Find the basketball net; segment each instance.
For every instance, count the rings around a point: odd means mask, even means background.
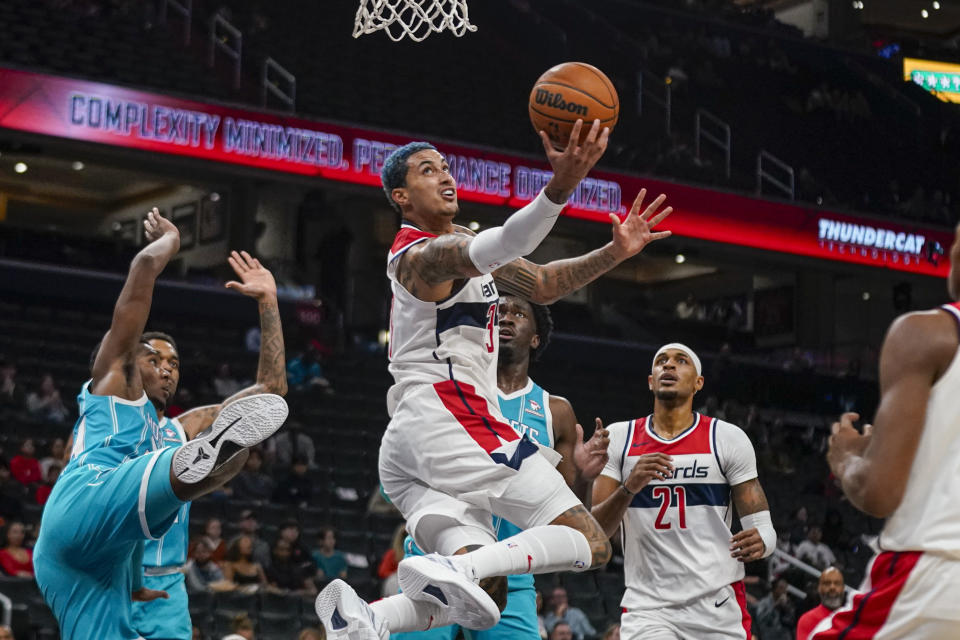
[[[360,5],[356,16],[353,37],[373,33],[383,29],[393,41],[401,41],[405,36],[416,42],[422,41],[432,33],[448,30],[458,37],[462,36],[468,31],[477,31],[476,27],[469,22],[467,0],[360,0]]]

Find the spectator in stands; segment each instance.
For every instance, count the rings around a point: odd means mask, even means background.
[[[21,410],[25,405],[25,396],[23,388],[16,380],[16,375],[17,371],[14,363],[8,360],[0,361],[0,409],[6,409]]]
[[[295,562],[305,567],[313,567],[313,562],[309,548],[304,545],[301,535],[301,529],[299,523],[295,520],[287,520],[279,526],[278,537],[285,540],[290,544],[292,557]]]
[[[7,526],[6,535],[6,544],[0,551],[0,566],[5,574],[16,577],[33,578],[34,574],[32,559],[32,550],[24,547],[25,529],[21,522],[13,521]]]
[[[191,558],[187,563],[184,570],[188,591],[224,591],[232,589],[233,585],[227,582],[222,569],[211,557],[212,549],[205,540],[199,539],[193,543],[190,553]]]
[[[220,564],[222,564],[227,554],[227,545],[222,536],[222,522],[217,518],[208,518],[203,527],[203,532],[200,539],[204,540],[211,549],[211,554],[214,561]]]
[[[305,506],[309,503],[313,495],[313,481],[307,474],[308,464],[305,456],[299,455],[295,458],[289,473],[277,486],[274,492],[274,500],[279,503]]]
[[[547,640],[549,634],[544,619],[544,599],[541,590],[536,590],[536,606],[538,621],[539,634],[542,640]]]
[[[806,506],[801,506],[792,514],[789,526],[790,538],[791,543],[796,545],[803,541],[806,537],[809,526],[808,519],[808,512]]]
[[[391,547],[384,553],[378,568],[377,574],[381,581],[381,594],[383,598],[399,593],[399,588],[397,572],[399,563],[404,557],[404,542],[407,534],[405,524],[401,523],[396,527],[392,540]]]
[[[806,639],[810,633],[821,621],[843,605],[845,601],[844,578],[840,570],[832,566],[823,570],[819,578],[818,589],[821,604],[803,614],[798,621],[796,635],[797,639]]]
[[[602,637],[602,640],[620,640],[620,623],[614,623],[609,626],[605,631]]]
[[[63,438],[57,437],[50,443],[48,455],[40,459],[39,463],[42,477],[46,479],[48,470],[52,465],[63,466],[65,457],[65,442]]]
[[[562,620],[557,620],[550,629],[549,640],[580,640],[575,635],[570,624]]]
[[[231,484],[234,499],[261,503],[269,501],[275,489],[275,485],[273,479],[263,471],[263,452],[258,448],[254,448],[249,451],[249,455],[243,470],[232,480]]]
[[[234,583],[238,589],[246,591],[255,591],[267,585],[266,575],[263,566],[252,559],[253,547],[252,540],[246,536],[240,536],[229,548],[227,555],[227,560],[223,565],[223,571],[225,579]]]
[[[220,364],[212,381],[212,385],[217,396],[224,398],[228,397],[234,394],[243,387],[243,383],[233,376],[229,363]]]
[[[567,592],[563,587],[556,587],[552,593],[550,607],[544,617],[544,621],[548,629],[552,629],[550,637],[554,639],[554,627],[559,621],[570,625],[574,640],[582,640],[587,636],[596,636],[596,629],[591,625],[587,616],[578,608],[569,606]]]
[[[266,577],[271,588],[279,591],[296,593],[305,596],[314,596],[318,593],[309,570],[305,571],[303,565],[293,561],[290,543],[281,538],[276,541],[273,548],[271,565],[266,569]]]
[[[254,624],[247,613],[239,613],[233,619],[231,625],[232,634],[226,637],[222,640],[255,640],[255,633]]]
[[[334,528],[330,526],[325,526],[320,529],[317,540],[319,545],[317,549],[313,549],[312,556],[317,569],[316,577],[319,582],[328,582],[336,578],[346,579],[347,575],[347,561],[345,555],[336,549],[336,536]]]
[[[10,469],[9,463],[4,458],[0,457],[0,518],[5,520],[14,519],[18,519],[22,517],[23,509],[23,500],[25,496],[25,488],[13,479]]]
[[[27,410],[34,417],[52,422],[63,422],[68,416],[68,411],[61,398],[60,393],[55,384],[52,374],[48,373],[42,377],[39,388],[28,395],[26,401]]]
[[[325,632],[321,629],[311,627],[301,630],[296,640],[326,640]]]
[[[833,564],[836,560],[835,555],[827,545],[822,542],[822,529],[818,526],[811,526],[807,534],[807,539],[800,543],[796,549],[796,554],[799,559],[811,565],[820,570],[822,570]]]
[[[696,311],[696,300],[692,293],[676,304],[675,311],[676,317],[683,320],[692,319]]]
[[[308,467],[315,468],[315,446],[309,435],[304,432],[302,423],[296,420],[290,420],[286,427],[278,434],[268,439],[265,444],[267,456],[272,465],[285,469],[289,468],[293,463],[296,456],[305,456]]]
[[[758,636],[764,640],[793,640],[793,634],[795,622],[795,609],[787,591],[788,583],[782,578],[777,580],[770,594],[761,600],[758,604],[755,623]]]
[[[42,482],[43,478],[40,468],[39,462],[35,457],[35,446],[32,438],[27,438],[23,440],[20,449],[19,454],[12,459],[10,463],[10,470],[15,479],[25,486],[33,485]]]
[[[48,499],[54,485],[59,477],[62,467],[58,464],[49,466],[47,470],[45,478],[45,482],[38,487],[35,494],[35,500],[38,505],[44,505]]]
[[[15,640],[12,630],[9,626],[4,625],[0,625],[0,640]]]
[[[320,387],[329,390],[331,386],[329,380],[325,378],[320,362],[321,354],[312,343],[307,350],[290,359],[287,364],[287,378],[290,389],[303,390],[309,387]]]
[[[253,560],[266,567],[269,563],[271,554],[269,545],[266,540],[259,536],[259,522],[256,514],[253,510],[247,509],[242,512],[238,523],[239,525],[240,533],[231,540],[229,544],[233,544],[241,535],[245,535],[251,539],[253,546]]]

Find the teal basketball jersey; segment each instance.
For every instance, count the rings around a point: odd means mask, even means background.
[[[155,410],[145,393],[137,400],[127,400],[112,396],[93,395],[89,389],[91,380],[84,384],[78,397],[79,416],[74,428],[74,444],[70,461],[64,471],[64,476],[76,467],[89,466],[103,470],[116,468],[122,463],[162,447],[159,420]]]
[[[148,567],[176,567],[184,565],[187,560],[189,536],[189,516],[190,502],[182,505],[173,524],[164,536],[157,539],[146,539],[143,560],[143,566]],[[162,442],[161,447],[179,447],[187,442],[186,435],[178,420],[164,417],[160,422],[160,429]]]
[[[527,385],[523,388],[510,394],[498,393],[500,411],[516,432],[522,436],[526,434],[531,439],[548,448],[554,448],[554,437],[551,413],[549,407],[549,394],[529,378]],[[494,527],[498,540],[503,540],[520,532],[520,528],[510,522],[494,515]],[[534,580],[532,575],[523,574],[508,576],[508,587],[510,591],[526,588],[533,588]]]

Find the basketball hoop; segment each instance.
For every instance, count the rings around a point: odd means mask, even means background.
[[[476,27],[469,22],[467,0],[360,0],[360,5],[356,15],[353,38],[383,30],[394,41],[401,41],[405,36],[416,42],[422,41],[432,33],[448,30],[458,37],[462,36],[468,31],[477,31]]]

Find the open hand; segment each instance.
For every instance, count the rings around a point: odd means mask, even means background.
[[[558,204],[564,203],[601,157],[606,149],[610,133],[609,127],[604,127],[601,133],[599,119],[593,121],[591,128],[582,145],[579,144],[580,132],[585,123],[579,118],[572,128],[569,141],[565,149],[561,150],[556,149],[545,131],[539,132],[548,159],[554,172],[553,176],[545,187],[545,193],[550,200]]]
[[[179,232],[176,226],[169,220],[161,216],[158,208],[154,207],[148,214],[146,219],[144,220],[145,236],[148,242],[153,242],[167,234],[175,235],[179,242]]]
[[[227,260],[241,281],[230,281],[225,284],[226,288],[236,290],[243,294],[261,301],[276,298],[277,289],[274,277],[258,260],[245,251],[232,251]]]
[[[596,430],[588,442],[583,441],[583,429],[580,424],[576,424],[576,433],[577,437],[574,449],[574,464],[581,479],[585,481],[593,481],[600,475],[608,460],[609,433],[604,427],[601,420],[596,418]]]
[[[665,195],[661,194],[645,208],[642,214],[639,213],[646,195],[646,189],[641,189],[626,217],[621,221],[617,214],[611,212],[610,217],[613,227],[613,248],[619,259],[624,260],[641,252],[646,245],[654,241],[668,237],[673,234],[669,230],[656,232],[652,230],[674,210],[669,206],[657,212],[666,199]]]
[[[837,478],[841,478],[843,474],[843,468],[849,456],[853,455],[857,456],[862,455],[872,436],[873,425],[865,425],[863,435],[859,433],[853,425],[861,416],[854,412],[843,413],[838,422],[833,423],[831,430],[832,434],[828,442],[827,460],[833,473]]]

